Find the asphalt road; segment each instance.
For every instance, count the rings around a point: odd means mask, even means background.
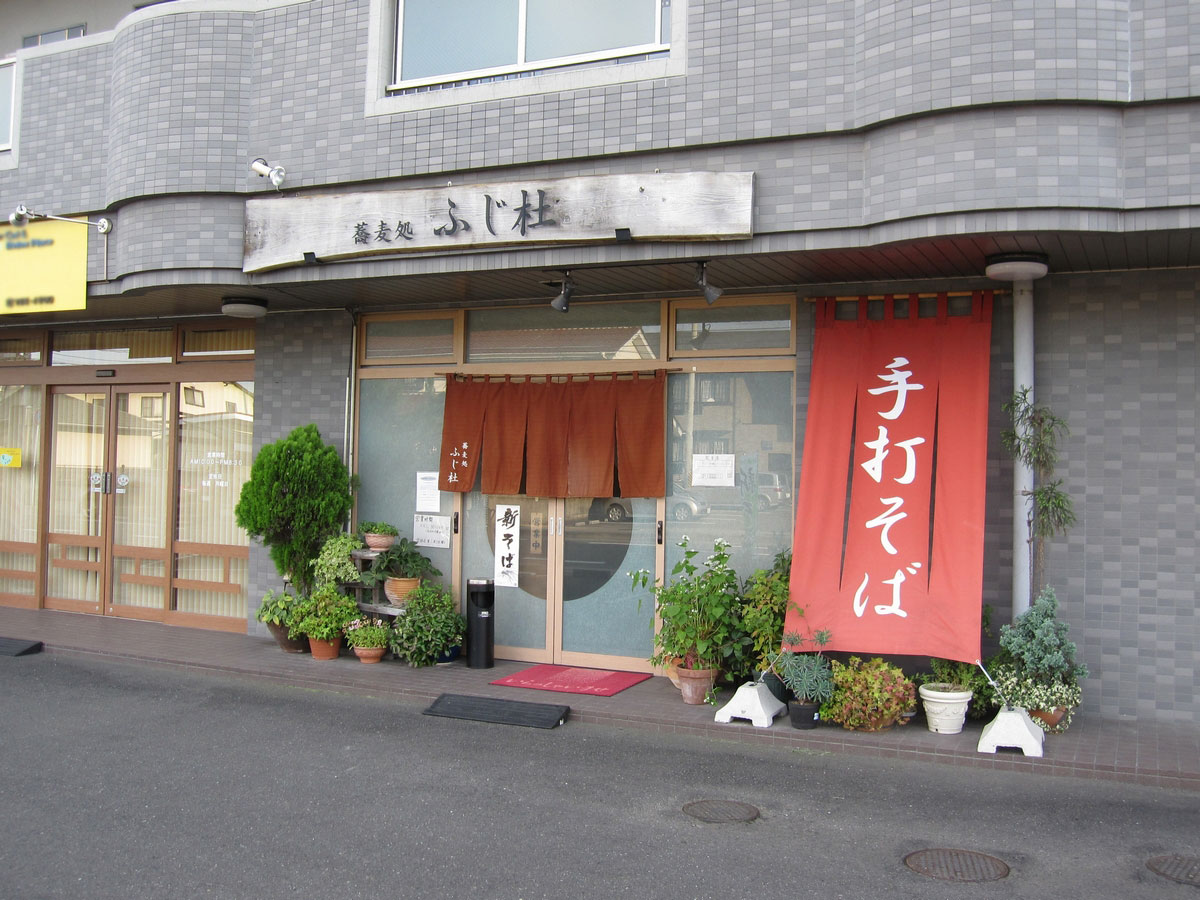
[[[568,722],[563,728],[542,730],[421,716],[421,705],[255,683],[250,679],[40,653],[0,660],[0,899],[55,898],[524,898],[1087,898],[1198,898],[1197,888],[1168,881],[1146,868],[1146,860],[1162,854],[1200,855],[1200,796],[1163,789],[906,762],[866,760]],[[928,848],[962,849],[992,854],[1012,867],[1004,879],[978,884],[950,883],[914,873],[902,861],[909,852]],[[758,807],[762,816],[748,824],[705,824],[683,813],[683,805],[699,799],[735,800]]]

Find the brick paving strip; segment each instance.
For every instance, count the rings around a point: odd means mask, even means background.
[[[1028,758],[1013,749],[986,755],[975,750],[982,723],[969,722],[961,735],[940,735],[929,732],[921,721],[881,733],[852,732],[833,726],[804,731],[791,728],[785,714],[763,730],[743,720],[717,724],[712,706],[686,706],[666,678],[652,678],[611,697],[529,690],[488,684],[493,679],[525,669],[529,663],[501,660],[491,669],[470,669],[463,661],[420,669],[394,662],[368,667],[349,655],[330,662],[315,662],[306,654],[284,654],[270,638],[192,629],[124,619],[41,610],[0,607],[0,636],[43,641],[47,653],[123,660],[266,679],[275,683],[426,703],[445,693],[562,703],[571,707],[571,721],[740,741],[750,741],[814,752],[840,753],[1130,782],[1200,792],[1200,725],[1159,721],[1141,722],[1077,715],[1067,734],[1046,736],[1043,758]]]

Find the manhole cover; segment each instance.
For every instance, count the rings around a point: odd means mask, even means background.
[[[1173,881],[1194,886],[1200,887],[1200,858],[1175,855],[1168,855],[1152,858],[1147,862],[1147,866],[1156,873]]]
[[[720,800],[700,800],[686,804],[683,808],[683,812],[704,822],[715,823],[749,822],[757,818],[760,811],[752,805],[736,801]]]
[[[946,881],[961,882],[982,882],[998,880],[1007,876],[1010,870],[1008,865],[999,859],[979,852],[956,849],[933,848],[913,852],[904,858],[905,865],[919,874]]]

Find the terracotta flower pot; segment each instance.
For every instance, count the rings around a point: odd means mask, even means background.
[[[392,546],[395,542],[397,538],[393,535],[387,535],[370,532],[363,534],[364,541],[368,549],[375,550],[383,550]]]
[[[420,578],[405,578],[389,577],[384,582],[383,589],[386,597],[394,606],[403,606],[410,592],[420,585]]]
[[[386,651],[386,647],[354,647],[354,653],[362,663],[379,663]]]
[[[698,705],[704,702],[708,692],[713,687],[718,672],[717,668],[697,669],[678,668],[676,671],[683,700],[685,704]]]
[[[310,637],[309,642],[313,660],[324,661],[333,660],[339,657],[342,641],[342,637],[340,636],[332,641],[325,641]]]
[[[1028,710],[1029,714],[1033,717],[1045,723],[1048,728],[1053,728],[1057,726],[1066,714],[1067,707],[1061,706],[1051,710]]]

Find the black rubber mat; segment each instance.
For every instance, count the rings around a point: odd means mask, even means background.
[[[570,706],[450,694],[442,694],[422,713],[429,715],[542,728],[552,728],[564,724],[570,711]]]
[[[31,654],[40,652],[43,648],[43,642],[39,641],[32,641],[12,638],[0,637],[0,656],[18,656]]]

